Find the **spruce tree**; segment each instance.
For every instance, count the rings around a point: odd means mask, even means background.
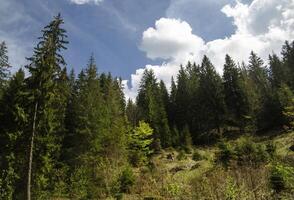
[[[65,65],[65,62],[60,52],[67,48],[64,46],[68,43],[66,40],[66,31],[61,28],[63,21],[60,15],[57,15],[49,25],[44,28],[42,32],[43,34],[37,46],[34,50],[34,55],[28,59],[31,63],[27,67],[27,68],[31,75],[27,78],[29,94],[29,99],[31,103],[29,111],[30,139],[29,151],[27,190],[27,199],[30,200],[32,197],[31,191],[32,185],[32,177],[34,177],[33,183],[34,189],[33,197],[44,198],[48,189],[54,187],[53,177],[60,144],[60,138],[57,134],[62,122],[59,121],[59,111],[56,107],[57,99],[59,99],[58,86],[58,81],[61,71],[61,67]]]
[[[249,105],[248,98],[245,91],[244,92],[244,87],[242,87],[242,79],[241,74],[239,70],[234,62],[229,55],[226,55],[223,76],[224,88],[224,92],[228,119],[227,117],[227,122],[231,125],[239,127],[241,130],[245,128],[246,120],[246,116],[248,116],[249,112]]]
[[[0,102],[1,111],[0,116],[0,181],[0,198],[9,200],[16,199],[21,199],[24,191],[21,189],[22,181],[25,177],[25,170],[23,167],[26,162],[26,155],[24,149],[26,148],[25,143],[28,138],[25,133],[27,120],[27,115],[25,111],[26,100],[24,91],[25,85],[24,76],[24,72],[21,68],[12,78],[9,82],[7,87]]]
[[[214,67],[208,58],[208,57],[204,56],[200,70],[200,84],[199,88],[200,108],[201,117],[200,122],[202,131],[207,132],[212,131],[210,130],[216,129],[219,134],[221,132],[221,128],[224,122],[225,105],[224,100],[222,80],[220,76],[216,72]]]
[[[159,150],[158,139],[160,142],[162,147],[167,147],[171,145],[171,133],[169,128],[167,116],[161,96],[159,86],[156,78],[152,70],[145,70],[143,77],[141,81],[139,92],[137,98],[137,104],[139,109],[140,115],[140,120],[143,120],[149,123],[154,130],[154,143],[155,149]]]

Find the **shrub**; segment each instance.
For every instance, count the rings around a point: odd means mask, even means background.
[[[229,176],[227,179],[226,187],[225,192],[225,199],[228,200],[236,200],[238,195],[238,189],[235,182],[233,178]]]
[[[227,143],[223,141],[219,144],[219,148],[220,150],[217,156],[217,161],[218,161],[223,164],[223,165],[227,167],[229,164],[231,160],[231,159],[235,158],[235,154],[234,150],[229,143]]]
[[[183,160],[187,158],[186,153],[185,155],[185,151],[181,150],[177,156],[177,160]]]
[[[248,137],[245,137],[240,140],[235,149],[236,154],[238,159],[238,164],[240,165],[249,164],[258,165],[262,163],[264,163],[268,161],[270,157],[265,145],[256,143],[252,141],[252,139]]]
[[[179,184],[175,183],[172,183],[168,184],[165,188],[165,189],[168,194],[169,195],[173,197],[178,196],[180,194],[181,190],[181,188]]]
[[[130,188],[134,185],[135,181],[135,177],[131,168],[130,167],[126,167],[122,172],[119,178],[120,192],[123,193],[128,193],[130,192]]]
[[[294,185],[294,168],[280,164],[274,164],[272,167],[270,177],[270,181],[272,189],[273,189],[278,193],[286,189],[291,188],[293,189]]]
[[[203,159],[203,156],[197,151],[195,151],[192,156],[192,159],[195,161],[199,161]]]

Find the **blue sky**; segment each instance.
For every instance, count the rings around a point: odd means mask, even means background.
[[[222,3],[215,3],[212,1],[183,1],[178,5],[174,6],[170,0],[105,0],[97,5],[93,3],[85,4],[76,4],[68,0],[0,0],[1,5],[5,5],[0,9],[1,23],[0,30],[12,40],[17,40],[19,44],[25,48],[25,56],[31,55],[32,46],[36,44],[41,29],[51,20],[53,16],[60,12],[65,20],[65,28],[68,32],[69,40],[68,50],[64,53],[69,67],[73,67],[79,71],[87,62],[89,55],[93,52],[96,58],[97,63],[101,71],[109,71],[124,78],[128,78],[138,67],[143,66],[147,63],[152,64],[157,63],[145,57],[145,53],[138,48],[140,44],[143,31],[149,27],[153,26],[156,20],[162,17],[180,18],[189,22],[197,34],[209,40],[229,35],[233,30],[231,20],[226,18],[224,14],[219,11],[224,4],[233,1],[214,1]],[[23,58],[10,58],[13,65],[21,65],[26,63]],[[15,19],[8,23],[3,22],[10,18]],[[0,38],[0,40],[5,40],[6,37]],[[17,18],[16,15],[22,15]]]
[[[100,72],[110,72],[116,76],[121,76],[129,86],[125,92],[128,97],[134,98],[143,69],[150,68],[154,70],[158,78],[164,80],[168,86],[171,76],[176,76],[179,65],[189,60],[200,62],[202,55],[207,54],[211,59],[220,73],[225,52],[231,54],[237,62],[245,61],[250,50],[256,51],[262,58],[266,59],[269,53],[279,51],[284,40],[294,39],[293,31],[294,25],[293,21],[294,5],[293,0],[207,0],[74,0],[0,0],[0,41],[5,40],[8,45],[11,64],[16,68],[26,64],[25,57],[30,56],[40,34],[40,30],[56,15],[60,12],[64,19],[69,41],[68,49],[64,53],[69,68],[74,68],[77,73],[85,67],[90,55],[94,54]]]

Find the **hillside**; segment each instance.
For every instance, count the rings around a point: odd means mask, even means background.
[[[292,170],[294,169],[294,152],[289,149],[294,141],[294,132],[275,135],[277,136],[253,136],[252,140],[259,144],[265,145],[271,143],[275,144],[276,150],[276,159],[263,163],[257,170],[252,166],[242,166],[242,169],[235,169],[234,167],[226,169],[215,161],[220,150],[217,145],[206,147],[194,147],[187,153],[183,150],[167,149],[152,157],[152,167],[133,168],[137,180],[131,190],[130,194],[124,195],[124,199],[129,200],[152,199],[156,200],[163,199],[175,200],[180,199],[186,200],[191,199],[236,199],[240,200],[247,199],[278,199],[278,198],[290,200],[294,198],[294,183],[293,181],[290,189],[282,195],[284,197],[273,196],[273,192],[271,188],[270,181],[265,179],[269,179],[271,166],[278,160],[278,162],[284,163],[288,166],[292,166]],[[240,180],[240,176],[247,176],[249,175],[257,185],[255,186],[246,183],[246,178]],[[245,138],[241,137],[233,140],[227,140],[232,147],[236,147],[240,141]],[[291,177],[287,177],[294,181],[294,171],[292,171]]]

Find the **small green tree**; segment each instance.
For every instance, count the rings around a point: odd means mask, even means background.
[[[133,133],[130,136],[130,141],[129,145],[130,151],[130,159],[132,164],[136,166],[142,164],[146,163],[148,156],[153,152],[150,148],[150,146],[153,141],[152,137],[153,133],[153,129],[149,126],[149,124],[142,121],[140,121],[138,126],[134,129]]]
[[[283,121],[283,124],[288,126],[293,129],[294,125],[294,96],[291,90],[287,85],[283,84],[282,84],[280,88],[278,90],[278,96],[279,102],[281,109]]]

